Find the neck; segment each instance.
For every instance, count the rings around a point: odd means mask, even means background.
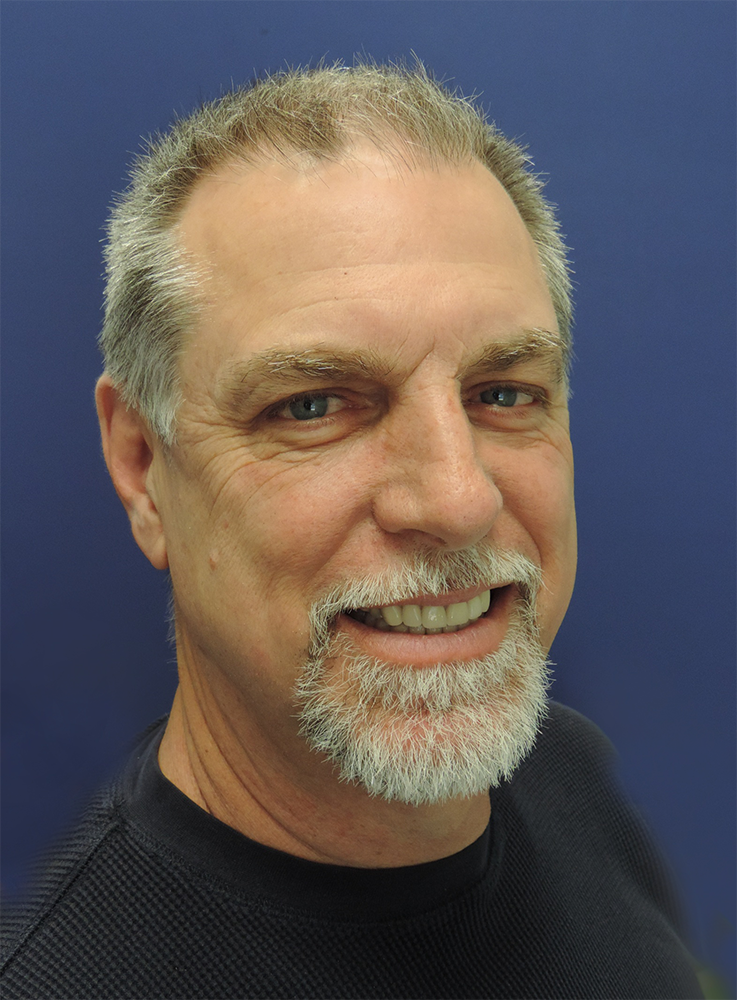
[[[209,684],[206,688],[180,661],[180,683],[158,757],[163,774],[200,807],[253,840],[307,860],[356,867],[377,868],[413,865],[449,856],[468,846],[481,835],[489,819],[489,795],[415,807],[370,796],[362,788],[340,782],[329,763],[310,750],[294,732],[292,747],[277,744],[271,731],[267,734],[252,723],[241,699],[231,690],[228,697],[216,697]],[[228,705],[228,714],[219,708]]]

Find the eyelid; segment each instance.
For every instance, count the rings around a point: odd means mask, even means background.
[[[469,395],[475,397],[486,391],[493,390],[507,390],[528,395],[532,397],[533,401],[547,407],[551,401],[550,392],[545,388],[539,385],[518,382],[507,380],[492,380],[475,386]]]
[[[264,414],[267,418],[279,418],[282,413],[293,403],[306,399],[317,399],[321,398],[330,399],[339,399],[345,406],[349,405],[346,399],[338,391],[330,390],[318,390],[316,391],[306,391],[289,396],[267,407]],[[334,415],[334,413],[327,413],[322,417],[318,417],[313,420],[303,422],[305,423],[316,423],[329,417]],[[293,422],[299,422],[294,417]]]

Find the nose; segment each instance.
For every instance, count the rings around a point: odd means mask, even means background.
[[[487,536],[502,510],[502,496],[489,471],[483,466],[478,453],[476,433],[459,398],[437,397],[424,399],[416,405],[409,404],[394,414],[387,429],[381,484],[375,496],[373,510],[375,521],[385,531],[392,534],[414,533],[423,536],[423,543],[450,549],[462,549],[477,543]]]

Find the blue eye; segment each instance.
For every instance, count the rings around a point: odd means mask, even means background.
[[[325,416],[329,407],[329,396],[305,396],[291,401],[288,405],[288,410],[291,416],[298,420],[309,420]]]
[[[532,399],[529,395],[510,388],[501,387],[488,389],[480,393],[480,398],[483,403],[495,405],[501,407],[514,407],[519,400],[519,397],[523,397],[525,401]]]

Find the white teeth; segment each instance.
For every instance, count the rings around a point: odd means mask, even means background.
[[[463,602],[451,605],[446,610],[447,626],[459,626],[464,625],[469,621],[468,606],[467,602]]]
[[[441,629],[447,625],[446,612],[445,608],[441,606],[426,606],[422,608],[422,625],[427,629]]]
[[[381,609],[381,615],[386,623],[391,626],[400,626],[403,622],[402,609],[396,606],[388,606]]]
[[[466,602],[461,602],[445,606],[421,606],[416,604],[383,606],[365,609],[356,613],[360,620],[383,631],[409,632],[413,634],[437,634],[441,632],[454,632],[477,619],[489,609],[491,600],[490,591],[488,590]]]
[[[481,616],[482,610],[482,601],[480,596],[477,596],[468,601],[468,614],[470,620],[474,620]]]
[[[403,623],[411,628],[422,626],[422,615],[420,605],[406,605],[401,608]]]

